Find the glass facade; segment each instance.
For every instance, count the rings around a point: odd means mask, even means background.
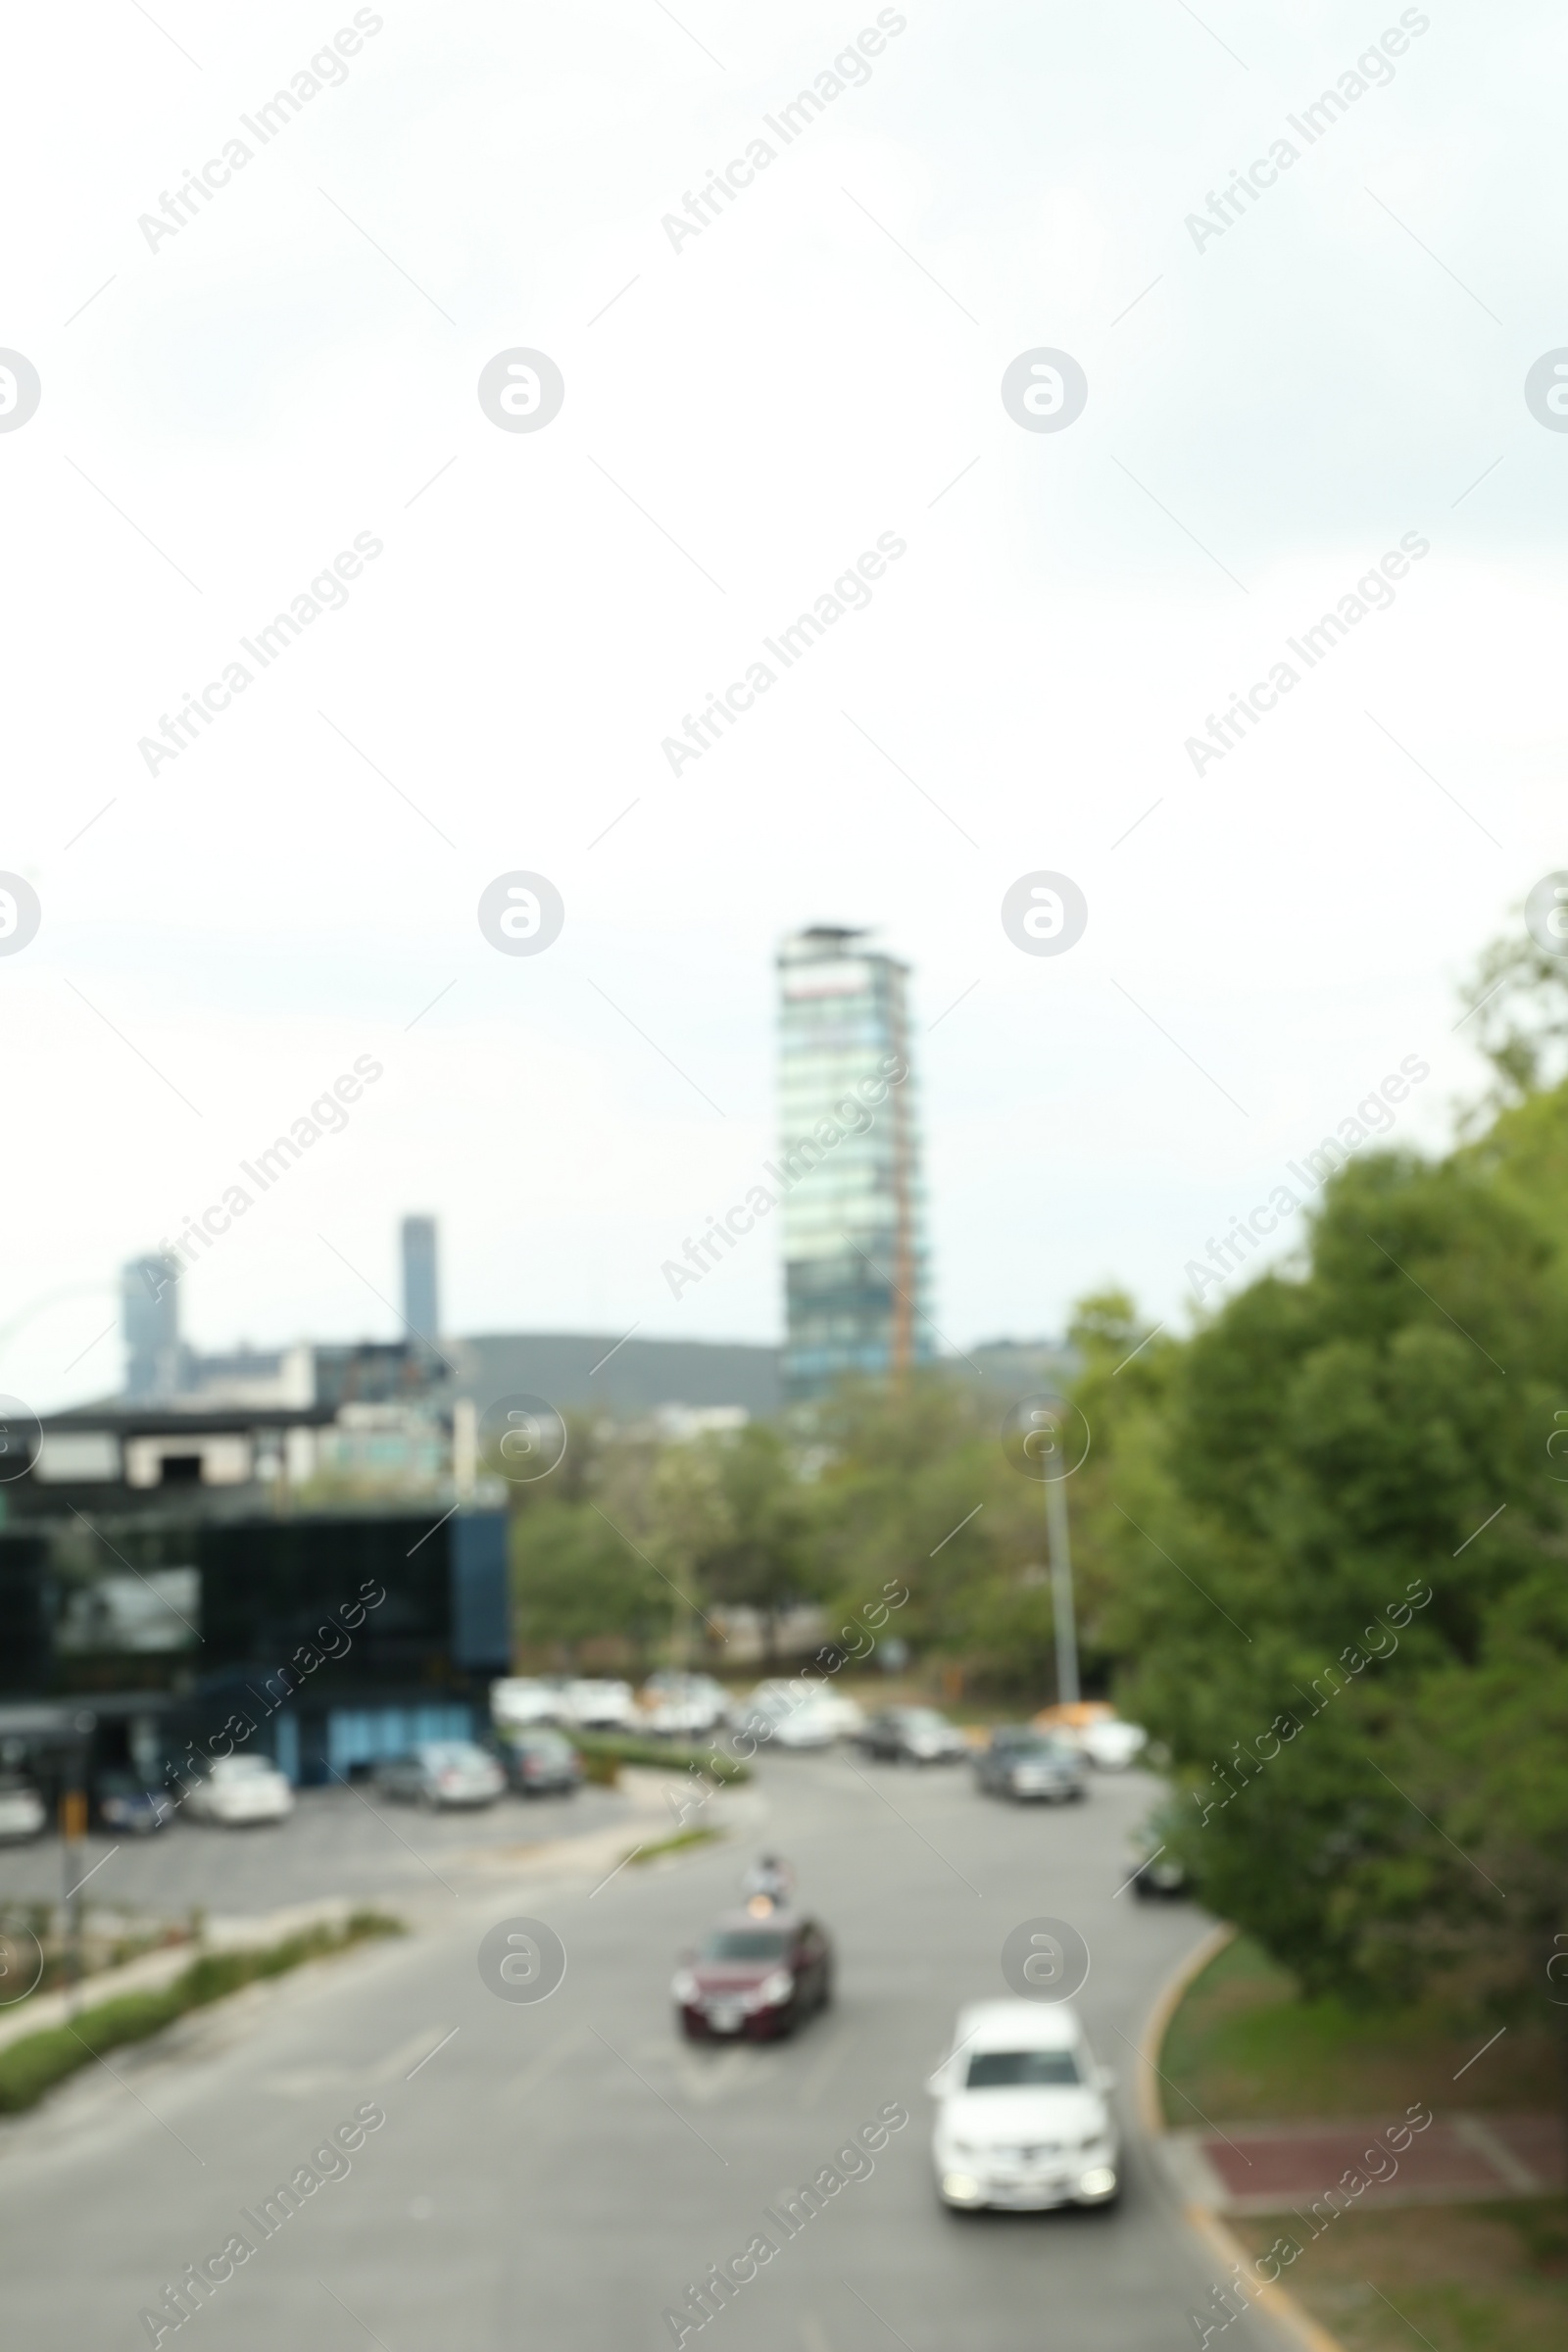
[[[859,931],[816,928],[787,938],[781,949],[781,1131],[787,1330],[783,1371],[785,1397],[794,1402],[821,1396],[844,1374],[894,1375],[933,1356],[914,1080],[909,1061],[906,965],[864,946]]]

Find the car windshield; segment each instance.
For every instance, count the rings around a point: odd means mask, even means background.
[[[424,1745],[417,1752],[420,1763],[433,1770],[471,1766],[480,1752],[476,1748],[466,1742],[441,1742]]]
[[[901,1721],[905,1729],[911,1731],[942,1731],[948,1728],[945,1718],[938,1712],[931,1709],[910,1708],[904,1710],[896,1720]]]
[[[737,1962],[765,1962],[784,1959],[789,1947],[789,1937],[780,1932],[746,1929],[715,1929],[705,1938],[700,1955],[704,1960]]]
[[[1012,2051],[981,2051],[971,2055],[965,2087],[970,2090],[998,2087],[1026,2087],[1071,2085],[1082,2081],[1075,2053],[1068,2047]]]
[[[525,1755],[552,1760],[564,1759],[571,1753],[570,1744],[562,1734],[546,1732],[534,1735],[516,1743]]]
[[[996,1743],[1008,1753],[1025,1755],[1034,1758],[1054,1758],[1063,1753],[1059,1743],[1043,1735],[1021,1733],[1011,1735]]]

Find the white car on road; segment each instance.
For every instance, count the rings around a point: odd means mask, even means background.
[[[294,1794],[287,1778],[263,1755],[238,1755],[211,1760],[184,1799],[183,1810],[192,1818],[222,1826],[242,1826],[280,1821],[290,1816],[294,1806]]]
[[[952,2053],[926,2085],[938,2103],[932,2149],[939,2194],[949,2208],[970,2210],[988,2207],[1040,2210],[1068,2203],[1097,2207],[1112,2202],[1120,2187],[1120,2149],[1116,2123],[1106,2096],[1115,2079],[1096,2063],[1077,2014],[1066,2004],[1014,1999],[980,2002],[959,2011]]]

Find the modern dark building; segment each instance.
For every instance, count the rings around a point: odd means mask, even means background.
[[[188,1398],[158,1407],[86,1409],[46,1419],[27,1469],[0,1484],[0,1760],[21,1740],[41,1776],[71,1724],[91,1718],[94,1770],[208,1751],[223,1737],[273,1755],[295,1781],[318,1781],[370,1764],[419,1739],[471,1737],[488,1727],[488,1684],[511,1665],[506,1516],[502,1510],[454,1508],[450,1484],[334,1511],[307,1508],[326,1448],[341,1438],[337,1406],[197,1410]],[[57,1722],[54,1735],[24,1719],[40,1706]],[[395,1390],[398,1365],[378,1367]]]
[[[167,1513],[0,1534],[0,1746],[25,1737],[29,1709],[67,1725],[87,1714],[95,1726],[94,1769],[127,1764],[150,1774],[187,1753],[267,1752],[295,1782],[318,1783],[359,1770],[424,1739],[475,1737],[489,1725],[488,1685],[511,1664],[506,1518],[500,1511],[413,1516],[205,1519]]]

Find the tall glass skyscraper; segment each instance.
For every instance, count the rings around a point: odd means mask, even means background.
[[[440,1331],[437,1265],[437,1231],[435,1218],[427,1215],[408,1215],[402,1220],[401,1235],[403,1279],[404,1318],[410,1338],[432,1351],[437,1350]]]
[[[844,1373],[896,1375],[933,1356],[914,1080],[909,1063],[906,965],[863,945],[864,931],[818,927],[787,937],[781,948],[781,1115],[787,1331],[783,1370],[785,1394],[792,1402],[821,1396]]]

